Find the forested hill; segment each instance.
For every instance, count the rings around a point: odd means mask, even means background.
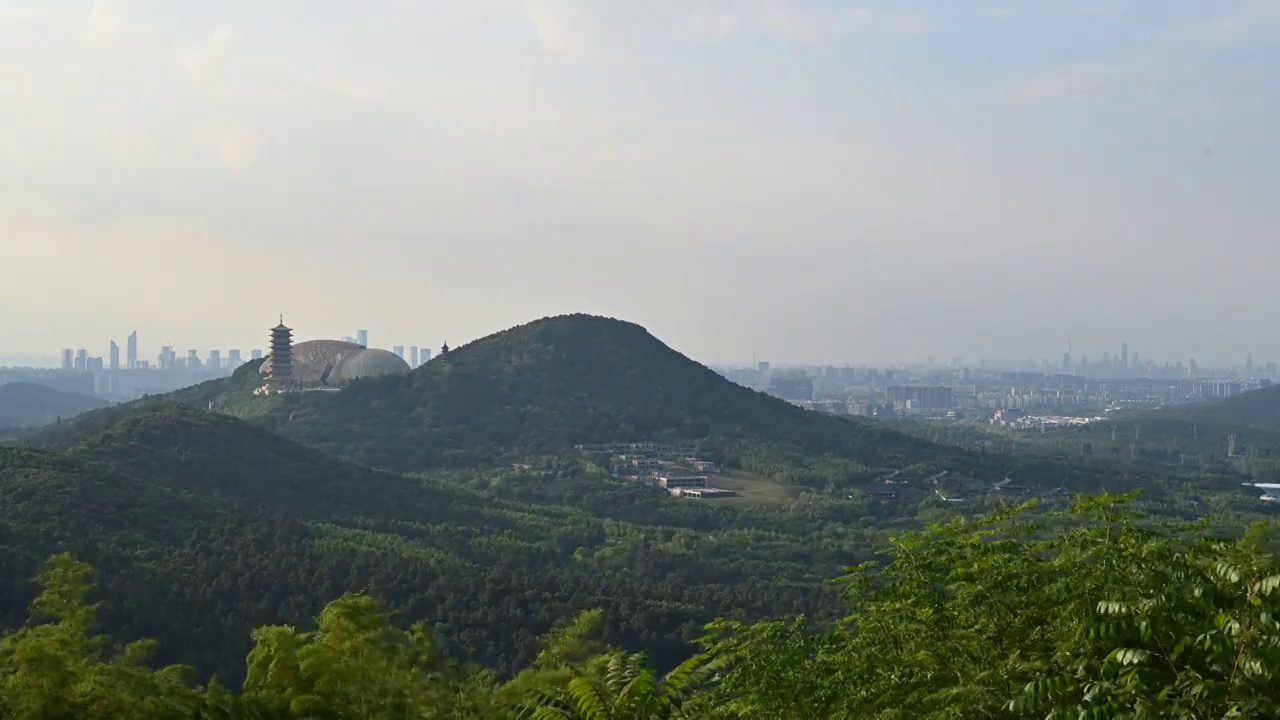
[[[0,428],[41,426],[56,422],[59,418],[68,419],[79,414],[108,405],[106,401],[89,396],[67,393],[34,383],[13,383],[0,386]]]
[[[1178,465],[1188,462],[1224,467],[1243,458],[1251,460],[1245,470],[1252,474],[1266,473],[1266,479],[1273,479],[1280,461],[1280,386],[1243,393],[1237,396],[1157,409],[1118,413],[1106,421],[1060,431],[1050,436],[1054,440],[1066,439],[1088,442],[1098,455],[1110,454]]]
[[[287,436],[373,466],[404,470],[475,464],[502,450],[558,451],[576,444],[642,440],[724,438],[789,446],[811,455],[829,454],[874,467],[919,463],[962,466],[974,464],[975,456],[871,424],[816,414],[733,383],[670,348],[636,324],[601,317],[572,315],[544,319],[491,335],[441,355],[410,374],[356,382],[340,393],[306,393],[262,399],[249,396],[249,370],[219,384],[209,383],[170,395],[173,400],[214,408],[259,422]]]
[[[345,591],[368,590],[404,619],[424,619],[454,654],[506,672],[524,666],[536,651],[535,638],[557,623],[595,606],[607,611],[605,637],[628,648],[648,650],[659,663],[675,664],[686,655],[702,624],[722,614],[753,619],[786,612],[830,613],[837,596],[826,580],[841,567],[869,557],[869,549],[825,516],[821,506],[791,514],[756,514],[670,499],[584,475],[586,466],[567,461],[525,474],[499,469],[482,476],[490,491],[468,489],[457,479],[409,477],[348,464],[232,417],[171,403],[140,405],[99,415],[114,422],[59,451],[0,447],[0,625],[18,624],[32,593],[29,579],[46,556],[67,550],[92,563],[104,577],[105,628],[124,641],[147,636],[161,640],[162,662],[181,661],[235,682],[254,627],[269,623],[304,623]],[[606,517],[564,505],[516,502],[502,487],[531,492],[544,485],[610,509]]]
[[[1252,428],[1270,431],[1280,431],[1280,385],[1269,388],[1248,392],[1232,397],[1212,400],[1197,404],[1165,408],[1137,415],[1135,419],[1152,421],[1167,420],[1227,427]]]

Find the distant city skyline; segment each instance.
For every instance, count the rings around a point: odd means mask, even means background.
[[[1251,364],[1264,365],[1275,360],[1247,351],[1235,358],[1219,354],[1196,357],[1165,357],[1144,351],[1140,345],[1122,340],[1108,346],[1097,345],[1098,350],[1083,350],[1079,342],[1066,342],[1067,352],[1060,355],[1027,353],[1002,357],[994,355],[961,355],[939,352],[913,358],[882,356],[877,360],[871,351],[868,356],[834,360],[805,359],[797,348],[790,348],[788,353],[776,356],[757,351],[752,355],[760,360],[767,359],[777,366],[923,366],[948,367],[961,365],[975,367],[981,366],[1022,367],[1045,365],[1061,367],[1061,363],[1070,360],[1070,372],[1085,374],[1090,366],[1096,371],[1108,362],[1112,367],[1126,367],[1121,361],[1155,361],[1158,365],[1196,362],[1199,366],[1218,369],[1245,368]],[[444,340],[429,344],[421,340],[416,344],[399,336],[384,344],[378,344],[379,331],[362,328],[332,335],[312,335],[295,326],[295,340],[300,341],[318,339],[342,339],[354,342],[364,339],[366,345],[395,352],[409,359],[409,350],[421,347],[423,352],[437,348]],[[122,346],[112,337],[102,341],[100,348],[92,343],[66,343],[73,350],[86,349],[89,356],[109,358],[112,344],[136,353],[137,359],[154,365],[156,356],[168,343],[149,344],[140,331],[120,335],[127,343]],[[205,359],[211,350],[225,354],[235,351],[246,358],[252,350],[267,348],[267,334],[265,330],[257,340],[239,344],[210,345],[198,341],[185,343],[174,341],[173,351],[184,356],[194,348]],[[35,352],[16,352],[0,348],[0,366],[19,361],[51,367],[61,366],[61,348]],[[729,367],[750,367],[753,359],[721,354],[712,358],[702,358],[691,355],[678,345],[675,349],[705,364]],[[476,339],[491,334],[496,331],[479,331]],[[665,340],[661,332],[654,332],[660,340]],[[455,348],[469,341],[464,338]]]

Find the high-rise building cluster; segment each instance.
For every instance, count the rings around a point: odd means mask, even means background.
[[[415,369],[428,362],[432,355],[429,347],[421,346],[392,345],[392,353],[406,361],[411,369]],[[344,336],[340,339],[344,342],[352,342],[367,348],[370,347],[368,329],[358,329],[354,336]]]
[[[129,400],[143,395],[167,392],[210,379],[226,376],[243,364],[241,351],[237,349],[226,351],[214,349],[202,354],[198,349],[188,349],[183,356],[171,345],[162,346],[154,362],[139,359],[138,331],[131,331],[123,347],[115,340],[109,340],[105,357],[90,355],[88,348],[62,348],[60,368],[13,368],[5,370],[0,383],[22,381],[41,383],[69,392],[94,395],[115,400]],[[262,357],[262,350],[253,350],[250,355],[256,360]]]

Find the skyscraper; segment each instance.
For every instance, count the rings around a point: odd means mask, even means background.
[[[241,358],[241,353],[239,349],[233,349],[229,351],[228,358],[228,368],[233,370],[239,367],[243,362]]]
[[[81,348],[76,351],[75,366],[75,370],[82,372],[86,372],[88,368],[87,359],[87,349]]]
[[[368,347],[368,331],[363,329],[361,330],[357,330],[356,339],[356,344],[366,347]]]
[[[222,368],[221,354],[219,350],[209,350],[208,363],[209,368],[216,371]]]
[[[173,367],[173,352],[170,346],[163,346],[158,356],[158,367],[162,369],[167,369]]]
[[[416,369],[419,365],[419,350],[418,346],[410,346],[410,358],[409,362],[411,369]]]
[[[116,370],[120,369],[120,350],[118,344],[114,341],[110,341],[109,360],[109,368],[112,370]]]
[[[136,369],[138,365],[137,331],[135,330],[128,336],[127,343],[127,353],[126,357],[127,363],[126,367],[130,369]]]
[[[251,349],[251,360],[261,360],[263,357],[263,351],[260,349]]]
[[[186,365],[188,369],[199,369],[202,364],[198,356],[198,351],[195,349],[189,349],[187,359]]]
[[[62,351],[62,370],[72,370],[74,366],[73,351],[71,348],[64,348]]]
[[[1129,347],[1127,342],[1123,342],[1121,348],[1120,366],[1126,370],[1129,366]]]
[[[424,347],[420,349],[419,360],[420,358],[420,364],[426,364],[430,360],[432,350],[428,347]]]
[[[393,353],[404,360],[404,356],[405,358],[404,346],[393,346]]]

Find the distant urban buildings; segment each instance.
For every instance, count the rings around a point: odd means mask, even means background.
[[[953,391],[951,387],[943,386],[909,386],[897,385],[888,387],[886,394],[886,400],[898,411],[927,410],[948,410],[953,408]]]
[[[360,330],[357,330],[355,343],[360,345],[368,348],[368,331],[363,329]]]
[[[768,390],[770,394],[785,400],[794,401],[812,401],[814,391],[814,379],[803,372],[791,372],[789,373],[773,373],[769,380]]]

